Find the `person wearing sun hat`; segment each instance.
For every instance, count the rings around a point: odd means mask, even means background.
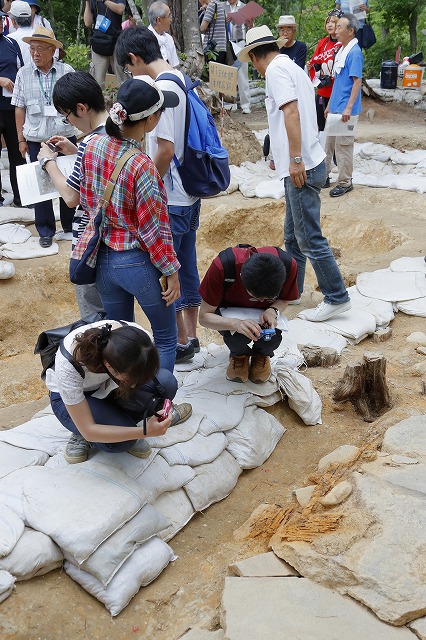
[[[55,110],[52,100],[53,89],[57,79],[74,70],[70,65],[54,60],[55,48],[62,48],[62,43],[56,39],[52,30],[38,25],[31,36],[22,39],[30,45],[31,62],[19,69],[13,90],[12,103],[15,107],[15,114],[20,153],[24,159],[28,153],[32,162],[36,161],[42,143],[54,135],[62,135],[75,142],[76,129]],[[56,228],[52,200],[35,203],[35,225],[40,237],[39,242],[43,248],[51,247]],[[60,217],[64,233],[71,232],[74,209],[67,207],[64,201],[60,198]]]
[[[307,51],[307,47],[306,43],[295,39],[295,36],[298,26],[293,15],[281,15],[278,21],[277,27],[279,36],[288,39],[280,50],[281,53],[287,55],[299,66],[304,69],[306,61]]]
[[[119,89],[116,102],[111,107],[105,127],[107,136],[95,136],[87,143],[81,163],[80,202],[82,207],[90,216],[94,215],[107,182],[119,158],[129,149],[137,149],[138,153],[127,162],[117,179],[106,213],[106,219],[96,265],[96,282],[107,317],[113,320],[133,320],[135,297],[150,322],[155,342],[160,354],[161,367],[173,371],[175,360],[177,337],[175,302],[180,296],[178,272],[180,265],[174,250],[167,209],[167,198],[163,183],[153,162],[142,150],[142,139],[158,124],[164,109],[178,106],[179,100],[176,93],[161,90],[155,81],[147,76],[139,76],[125,81]],[[166,289],[162,292],[160,280],[165,275]]]
[[[284,234],[286,251],[294,257],[298,266],[298,276],[297,280],[299,295],[303,292],[306,263],[308,257],[316,274],[319,287],[325,298],[318,307],[301,312],[298,317],[315,322],[326,320],[350,309],[351,305],[347,291],[335,259],[327,240],[322,233],[320,223],[320,191],[326,180],[325,154],[318,140],[314,88],[307,74],[285,55],[281,55],[279,50],[280,40],[275,38],[268,27],[265,25],[248,30],[246,38],[247,43],[237,57],[243,62],[251,61],[256,70],[266,78],[266,105],[272,150],[278,178],[284,179],[286,203]]]

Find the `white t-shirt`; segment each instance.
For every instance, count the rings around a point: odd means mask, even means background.
[[[174,152],[179,162],[183,160],[184,143],[186,112],[186,95],[180,87],[172,80],[155,80],[160,89],[175,92],[179,97],[179,105],[175,108],[167,108],[162,114],[159,123],[153,131],[147,135],[147,148],[149,156],[154,159],[158,148],[157,137],[168,141],[174,143]],[[174,160],[172,159],[170,166],[163,177],[168,199],[168,205],[185,206],[190,206],[196,202],[198,198],[189,195],[183,188],[181,180]],[[185,84],[184,76],[180,71],[174,70],[169,71],[174,74]]]
[[[173,39],[171,35],[166,32],[160,35],[155,30],[150,24],[147,28],[152,31],[157,38],[159,44],[162,57],[173,67],[178,67],[180,63],[179,57],[178,57],[175,44]]]
[[[266,95],[265,104],[267,109],[271,148],[276,168],[277,175],[281,178],[289,176],[289,166],[290,158],[288,138],[283,113],[279,107],[296,100],[300,116],[302,144],[301,153],[306,169],[311,169],[319,165],[325,157],[325,153],[319,142],[316,112],[314,87],[307,74],[286,55],[277,55],[267,67],[265,76],[266,80]]]
[[[117,388],[117,384],[111,379],[107,373],[93,373],[83,366],[85,377],[83,378],[73,365],[58,349],[55,359],[55,369],[48,369],[46,373],[46,378],[45,382],[49,391],[56,392],[60,394],[65,405],[77,405],[85,399],[85,392],[96,391],[96,397],[103,398],[107,396],[113,389]],[[75,347],[73,344],[75,336],[82,333],[91,328],[103,326],[108,323],[113,325],[113,330],[123,325],[114,321],[103,320],[76,329],[65,337],[64,342],[65,349],[72,354]],[[143,330],[138,324],[131,322],[125,323]]]
[[[30,45],[22,40],[23,37],[30,37],[33,33],[33,27],[21,27],[12,33],[8,34],[10,38],[16,40],[19,45],[25,65],[30,64],[31,60]]]

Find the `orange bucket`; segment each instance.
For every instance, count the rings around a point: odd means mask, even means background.
[[[402,83],[402,87],[407,88],[420,88],[423,76],[424,69],[417,65],[408,65],[404,70],[403,80]]]

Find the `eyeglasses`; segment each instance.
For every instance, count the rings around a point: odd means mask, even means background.
[[[282,31],[291,31],[295,30],[295,27],[293,26],[281,26],[277,28],[279,29],[277,30]]]
[[[30,45],[30,52],[35,53],[33,52],[42,53],[49,51],[53,48],[49,46],[48,47],[44,46],[36,46]]]
[[[129,77],[133,77],[133,76],[132,72],[128,69],[127,70],[127,66],[126,65],[122,67],[123,71],[124,74]]]
[[[248,292],[250,296],[249,300],[255,302],[266,302],[271,303],[277,300],[279,296],[260,298],[254,296],[249,292]]]
[[[62,122],[65,124],[71,124],[68,119],[70,115],[72,112],[72,110],[70,110],[67,115],[62,118]]]

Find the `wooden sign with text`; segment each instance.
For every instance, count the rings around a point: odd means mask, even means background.
[[[221,64],[210,61],[209,64],[209,85],[211,90],[220,93],[231,96],[237,96],[237,79],[238,71],[236,67]]]

